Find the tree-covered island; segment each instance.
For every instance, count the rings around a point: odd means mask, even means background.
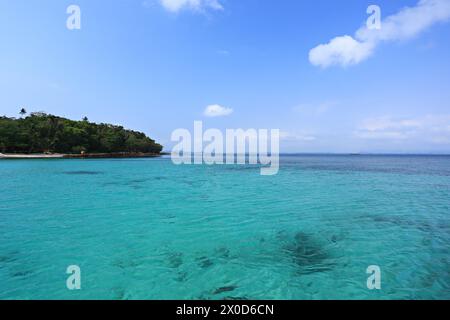
[[[47,154],[65,154],[69,156],[83,155],[87,156],[98,155],[106,156],[111,155],[156,155],[161,153],[163,147],[148,137],[143,133],[125,129],[121,126],[106,124],[97,124],[89,122],[86,117],[79,121],[75,121],[41,112],[33,113],[25,117],[27,110],[20,110],[21,118],[0,117],[0,153],[9,154],[34,154],[38,153]]]

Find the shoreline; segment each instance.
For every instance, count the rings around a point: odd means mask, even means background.
[[[10,159],[91,159],[124,158],[150,158],[159,157],[163,154],[149,153],[98,153],[72,154],[4,154],[0,153],[0,160],[3,159],[7,160]]]

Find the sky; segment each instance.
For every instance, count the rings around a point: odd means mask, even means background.
[[[171,133],[178,128],[193,130],[193,121],[202,120],[205,128],[232,129],[281,129],[281,152],[308,153],[450,153],[450,0],[112,0],[0,0],[0,114],[17,118],[21,106],[28,111],[42,111],[74,119],[86,116],[93,122],[120,124],[127,128],[144,132],[164,145],[168,152],[175,143],[170,141]],[[69,5],[78,5],[81,11],[81,29],[67,29]],[[365,22],[373,15],[366,10],[371,4],[381,8],[381,29],[368,29]]]

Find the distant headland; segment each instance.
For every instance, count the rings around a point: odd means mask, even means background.
[[[90,122],[86,116],[80,122],[40,112],[31,113],[26,117],[26,111],[22,109],[20,118],[0,117],[0,159],[43,158],[104,158],[151,157],[160,155],[163,147],[147,136],[144,133],[125,129],[121,126],[102,123],[98,124]]]

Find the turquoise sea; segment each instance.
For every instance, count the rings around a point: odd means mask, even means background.
[[[281,157],[280,173],[275,176],[260,176],[259,167],[231,165],[217,166],[173,165],[170,158],[97,160],[0,160],[0,299],[450,299],[450,156],[370,156],[294,155]],[[81,290],[70,291],[66,287],[66,267],[77,264],[81,269]],[[368,290],[366,269],[370,264],[381,267],[381,290]]]

